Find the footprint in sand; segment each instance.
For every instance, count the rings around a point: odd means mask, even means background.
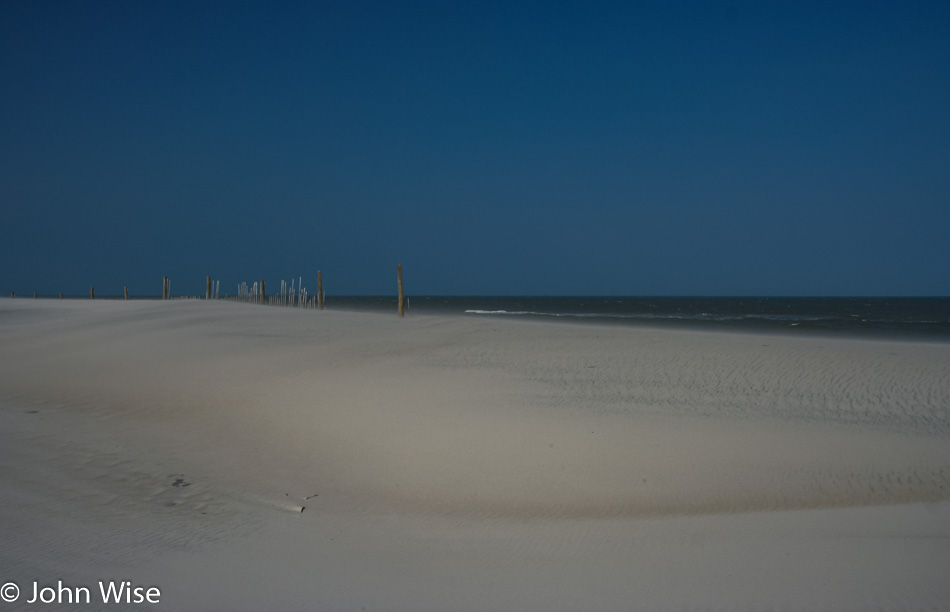
[[[174,482],[170,484],[172,485],[170,486],[179,487],[185,487],[190,486],[191,483],[187,482],[182,478],[176,478]]]

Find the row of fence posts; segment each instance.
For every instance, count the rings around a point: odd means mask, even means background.
[[[325,297],[322,282],[322,272],[318,270],[318,288],[316,296],[310,296],[308,291],[302,285],[302,276],[292,281],[290,285],[282,280],[279,292],[275,295],[268,296],[265,283],[263,279],[248,286],[246,282],[239,283],[237,290],[237,295],[233,298],[224,298],[233,301],[269,305],[293,306],[297,307],[325,309]]]
[[[297,284],[292,283],[289,292],[285,281],[281,281],[282,284],[280,294],[271,302],[280,305],[293,305],[301,307],[314,307],[310,304],[321,310],[325,309],[325,294],[323,289],[322,270],[317,270],[317,294],[314,301],[309,298],[306,290],[302,286],[302,277],[298,277]],[[265,282],[262,278],[259,283],[254,283],[252,287],[243,282],[238,286],[238,294],[234,301],[255,302],[264,305],[268,304],[265,287]],[[405,299],[403,285],[402,264],[397,262],[398,317],[404,317],[405,311]],[[206,288],[205,299],[219,299],[220,291],[220,281],[213,281],[209,274],[206,278]],[[170,300],[170,282],[167,276],[163,276],[162,300]],[[124,285],[123,292],[124,300],[129,300],[129,288]],[[95,287],[90,287],[89,298],[95,300]],[[11,291],[10,297],[15,299],[15,292]],[[34,299],[38,298],[38,294],[33,292]],[[63,299],[63,293],[59,292],[59,298]]]
[[[296,285],[292,282],[289,292],[285,281],[281,281],[281,287],[278,295],[269,300],[267,296],[265,282],[262,278],[258,283],[248,286],[246,282],[242,282],[238,287],[238,293],[234,301],[249,303],[284,305],[304,307],[313,307],[314,302],[316,308],[321,310],[325,309],[325,293],[323,287],[322,270],[317,270],[317,294],[314,301],[307,297],[307,292],[302,286],[302,280],[299,276]],[[397,263],[398,316],[404,318],[407,302],[404,293],[402,263]],[[206,279],[206,299],[210,296],[211,279],[209,275]]]
[[[167,276],[163,276],[163,284],[162,299],[165,300],[170,299],[170,282]],[[123,286],[123,296],[124,300],[129,300],[130,296],[128,286]],[[95,286],[89,288],[89,299],[95,299]],[[11,291],[10,297],[15,299],[15,291]],[[38,299],[38,293],[34,291],[33,295],[34,299]],[[64,299],[64,295],[61,291],[58,295],[60,299]]]
[[[90,299],[95,299],[95,287],[90,287],[89,295]],[[124,289],[124,299],[127,300],[129,299],[128,289],[126,286]],[[33,298],[38,300],[38,293],[33,291]],[[15,291],[11,291],[10,298],[13,299],[15,298]],[[58,295],[59,299],[64,299],[64,295],[61,291]]]
[[[124,300],[130,300],[128,286],[123,286],[123,296]],[[163,299],[168,299],[167,288],[168,284],[167,277],[164,277],[165,281],[165,288],[163,291]],[[91,299],[95,299],[95,288],[90,286],[89,297]],[[59,299],[64,299],[64,295],[61,291],[58,295]],[[15,298],[15,291],[11,291],[10,299]],[[34,299],[38,298],[38,292],[33,292]]]

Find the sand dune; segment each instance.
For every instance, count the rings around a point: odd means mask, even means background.
[[[447,317],[398,318],[373,314],[303,311],[204,301],[148,302],[4,300],[0,302],[0,421],[3,427],[0,577],[20,584],[91,581],[123,576],[163,587],[162,609],[385,609],[389,610],[626,609],[796,609],[939,608],[950,599],[950,376],[950,344],[710,333]]]

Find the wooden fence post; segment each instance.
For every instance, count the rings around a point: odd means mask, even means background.
[[[37,299],[38,295],[37,296],[37,292],[34,292],[34,299]]]
[[[403,287],[402,268],[402,264],[398,262],[397,267],[397,274],[398,296],[398,316],[403,318],[404,314],[404,294]]]
[[[210,275],[206,277],[206,299],[211,299],[211,279]]]
[[[317,299],[318,309],[324,309],[324,299],[322,281],[322,271],[318,270],[317,275]]]
[[[266,302],[265,283],[263,279],[260,282],[260,304],[265,304]]]
[[[94,287],[90,287],[90,299],[95,299]]]
[[[129,293],[128,288],[126,285],[124,288],[124,299],[127,300],[129,299]]]
[[[59,299],[63,299],[63,294],[61,291],[59,294]]]
[[[163,282],[162,297],[163,301],[168,299],[168,278],[167,276],[163,276]]]

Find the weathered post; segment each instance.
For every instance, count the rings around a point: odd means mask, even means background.
[[[61,291],[59,294],[59,299],[63,299],[63,294]]]
[[[211,279],[210,275],[206,277],[206,299],[211,299]]]
[[[402,267],[401,263],[397,263],[397,274],[398,296],[398,316],[403,318],[404,314],[404,293],[403,288]]]
[[[12,290],[10,295],[11,299],[15,298],[15,292],[13,291]]]
[[[124,299],[127,300],[129,299],[129,293],[128,288],[126,285],[124,288]]]
[[[318,270],[317,275],[317,301],[318,309],[324,309],[324,298],[322,282],[322,271]]]
[[[168,278],[167,276],[163,276],[163,282],[162,299],[167,301],[168,297]]]
[[[260,304],[265,304],[266,302],[265,283],[263,279],[260,282]]]
[[[34,299],[37,299],[38,295],[37,296],[37,292],[34,292]]]
[[[94,287],[90,287],[90,299],[95,299]]]

